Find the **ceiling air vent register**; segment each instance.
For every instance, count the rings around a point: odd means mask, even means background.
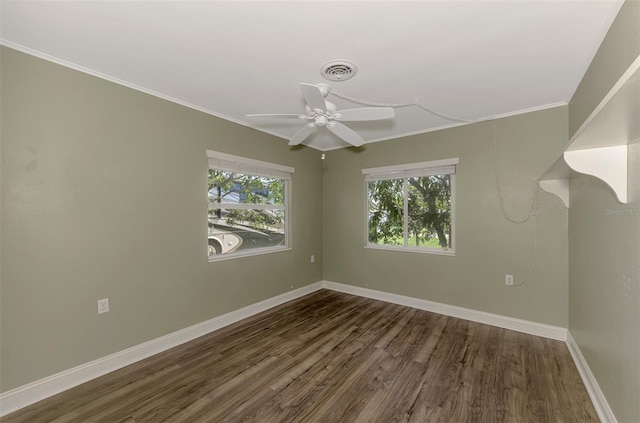
[[[330,81],[339,82],[348,80],[354,77],[357,72],[357,67],[354,63],[347,60],[333,60],[322,65],[320,73],[324,78]]]

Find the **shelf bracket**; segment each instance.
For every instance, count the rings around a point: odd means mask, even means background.
[[[540,180],[539,183],[540,187],[545,191],[554,194],[560,198],[564,204],[566,208],[569,208],[569,179],[554,179],[552,180]]]
[[[585,174],[591,175],[603,181],[612,188],[618,200],[622,203],[627,203],[627,145],[619,145],[617,146],[585,149],[583,150],[573,150],[564,152],[564,159],[570,168],[577,172]]]

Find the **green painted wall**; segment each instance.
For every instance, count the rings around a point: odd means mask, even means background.
[[[1,387],[4,391],[198,323],[230,311],[322,279],[322,166],[318,151],[308,149],[290,150],[287,141],[2,47],[1,54],[2,185],[1,202],[2,229],[1,250]],[[207,148],[295,167],[293,186],[293,251],[208,263],[206,252]],[[110,297],[111,312],[97,317],[96,299]],[[316,254],[316,263],[310,264],[309,255]]]
[[[640,0],[626,0],[615,19],[570,102],[569,115],[569,134],[571,138],[627,69],[640,54]]]
[[[640,144],[636,143],[629,147],[629,194],[632,201],[628,204],[621,204],[607,185],[594,177],[586,176],[571,181],[570,192],[569,229],[569,271],[570,277],[569,328],[617,418],[621,422],[640,422],[640,303],[640,214]]]
[[[569,220],[569,328],[614,413],[619,422],[639,422],[640,417],[640,215],[640,145],[637,141],[628,147],[628,188],[629,204],[620,204],[609,187],[594,177],[584,176],[571,181]],[[640,56],[640,0],[625,2],[593,61],[569,106],[573,132],[577,129],[608,92],[632,62]]]
[[[561,107],[497,120],[495,124],[497,139],[497,155],[494,151],[491,123],[486,122],[408,137],[390,142],[368,144],[359,151],[345,149],[328,152],[324,165],[324,279],[524,319],[566,327],[567,323],[568,284],[567,265],[567,211],[557,197],[540,191],[537,230],[533,219],[523,224],[515,224],[508,221],[501,212],[494,168],[495,157],[505,210],[511,218],[521,219],[527,215],[537,185],[536,181],[558,157],[567,140],[567,107]],[[364,179],[360,169],[389,165],[444,159],[458,157],[460,161],[457,170],[455,257],[408,252],[397,252],[365,249]],[[532,277],[521,287],[508,287],[504,285],[505,274],[514,274],[517,283],[526,276],[534,261],[534,240],[537,236],[537,263]]]

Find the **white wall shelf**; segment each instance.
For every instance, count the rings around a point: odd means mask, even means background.
[[[620,203],[627,203],[627,145],[640,138],[640,56],[631,65],[587,119],[572,138],[567,148],[554,164],[539,180],[539,184],[542,189],[558,196],[568,209],[569,205],[569,180],[579,174],[588,174],[600,179],[610,186]]]

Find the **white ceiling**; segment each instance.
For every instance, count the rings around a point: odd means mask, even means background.
[[[256,129],[288,139],[304,124],[300,120],[246,118],[248,113],[302,113],[304,104],[297,84],[326,82],[319,73],[322,64],[332,59],[349,59],[357,64],[360,72],[350,81],[330,83],[333,91],[380,104],[418,101],[438,112],[470,120],[514,114],[568,103],[620,7],[622,0],[577,1],[573,0],[528,1],[513,0],[429,1],[340,1],[255,2],[237,1],[176,1],[162,2],[140,1],[101,2],[89,1],[21,1],[1,1],[1,38],[4,45],[52,60]],[[394,121],[347,123],[368,142],[390,139],[459,124],[414,107],[397,109]],[[303,144],[322,150],[348,146],[322,127]],[[329,96],[341,109],[360,106]]]

